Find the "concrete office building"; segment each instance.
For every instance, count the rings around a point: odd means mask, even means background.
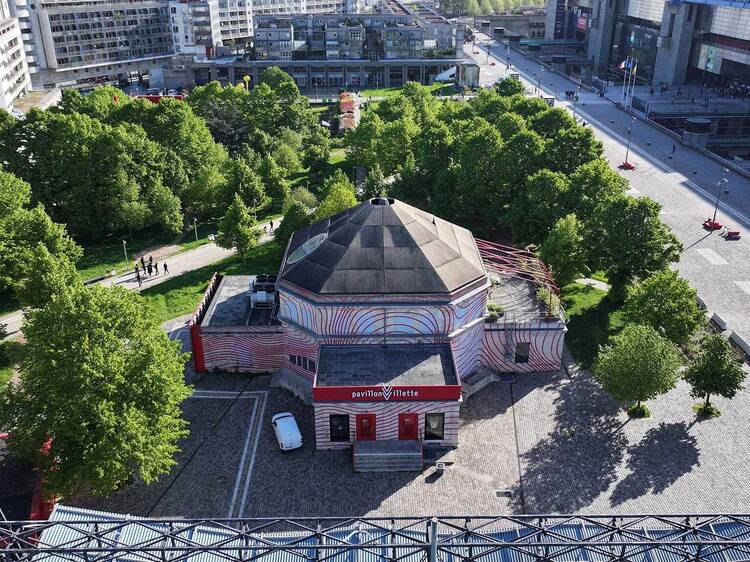
[[[547,39],[567,39],[576,38],[582,40],[594,74],[604,77],[610,75],[627,56],[638,58],[638,77],[652,84],[679,85],[689,83],[712,86],[726,86],[734,82],[750,83],[750,5],[734,3],[724,0],[678,0],[670,3],[665,0],[579,0],[575,3],[564,0],[550,0],[548,6]]]
[[[543,39],[545,36],[546,22],[547,16],[545,10],[528,10],[521,13],[513,13],[493,15],[478,16],[474,18],[474,26],[481,31],[499,39],[515,36],[526,39]]]
[[[31,87],[31,82],[26,59],[20,25],[18,19],[12,16],[7,0],[0,0],[0,109],[11,110],[14,102],[20,96],[24,95]]]

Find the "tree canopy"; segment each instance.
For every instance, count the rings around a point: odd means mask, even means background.
[[[697,305],[697,292],[676,272],[666,268],[655,273],[629,289],[623,308],[624,319],[628,322],[651,326],[677,345],[686,344],[692,334],[705,324],[704,314]]]
[[[721,396],[727,398],[733,398],[742,387],[746,374],[741,362],[735,356],[730,344],[719,334],[711,334],[703,340],[700,351],[689,363],[684,378],[691,385],[693,397],[704,399],[703,410],[706,414],[715,415],[719,413],[710,403],[711,396]]]
[[[612,344],[601,349],[592,369],[592,375],[614,399],[637,403],[630,411],[636,415],[647,415],[647,411],[642,408],[641,403],[666,392],[674,387],[679,377],[678,370],[681,365],[681,358],[676,346],[649,326],[629,324],[613,340]]]
[[[27,311],[23,329],[26,340],[23,354],[20,383],[0,392],[0,425],[10,432],[9,446],[41,467],[45,474],[44,483],[48,494],[68,496],[83,491],[105,494],[115,491],[134,474],[148,484],[174,467],[179,439],[187,435],[187,422],[182,418],[179,405],[190,393],[183,380],[183,370],[187,355],[180,352],[180,343],[170,341],[167,335],[145,310],[140,296],[124,288],[74,285],[55,295],[40,308],[32,308]],[[47,455],[39,452],[45,442],[50,443]]]
[[[239,194],[235,194],[225,214],[218,224],[217,245],[229,249],[236,249],[241,257],[245,257],[246,253],[257,245],[261,235],[260,229],[256,226],[256,222]]]

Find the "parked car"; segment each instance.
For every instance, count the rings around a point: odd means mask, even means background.
[[[296,421],[293,415],[287,411],[273,416],[272,421],[274,432],[280,448],[285,451],[300,448],[302,445],[302,437]]]

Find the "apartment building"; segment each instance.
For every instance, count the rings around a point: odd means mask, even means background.
[[[170,0],[169,4],[175,53],[180,54],[211,55],[216,47],[222,45],[222,40],[219,16],[219,0]]]
[[[20,96],[24,95],[31,87],[31,82],[24,49],[21,30],[18,19],[12,16],[7,0],[0,0],[0,109],[11,110],[14,102]]]
[[[162,0],[49,0],[23,5],[27,0],[14,0],[15,9],[20,21],[23,37],[30,63],[29,68],[34,84],[42,87],[71,86],[89,83],[117,82],[152,73],[159,74],[164,60],[175,54],[168,3]]]

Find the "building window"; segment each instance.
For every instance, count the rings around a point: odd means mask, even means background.
[[[425,416],[425,425],[424,440],[444,440],[445,413],[427,413]]]
[[[330,438],[331,442],[350,442],[350,430],[349,415],[345,414],[340,414],[338,415],[329,415],[330,433]]]
[[[295,355],[289,355],[289,362],[309,372],[314,373],[316,372],[316,368],[317,366],[315,361],[306,357],[299,356]]]
[[[530,349],[530,344],[531,343],[527,342],[516,343],[514,361],[516,363],[528,363],[529,359]]]

